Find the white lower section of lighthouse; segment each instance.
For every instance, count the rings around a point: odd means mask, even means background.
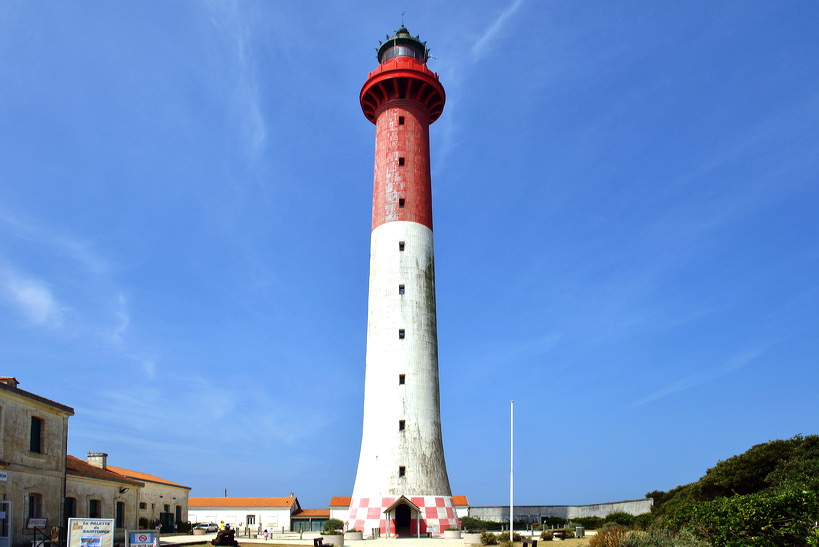
[[[377,527],[385,535],[440,532],[457,524],[443,452],[440,416],[433,235],[430,227],[414,222],[395,221],[383,223],[372,231],[371,246],[363,435],[359,463],[347,525],[368,535]]]

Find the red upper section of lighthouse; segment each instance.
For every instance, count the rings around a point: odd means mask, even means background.
[[[360,93],[360,103],[365,116],[374,124],[381,109],[392,100],[407,100],[419,103],[425,107],[429,115],[428,123],[432,123],[440,117],[445,103],[445,92],[438,79],[438,75],[427,68],[428,51],[420,39],[411,36],[403,24],[394,35],[383,42],[378,51],[379,67],[370,73]]]
[[[379,67],[370,74],[361,91],[360,102],[365,116],[376,125],[372,230],[386,223],[398,221],[418,223],[432,229],[432,200],[429,146],[429,127],[442,113],[445,101],[445,92],[436,75],[427,68],[428,51],[424,43],[414,37],[402,26],[394,35],[383,42],[378,51]]]

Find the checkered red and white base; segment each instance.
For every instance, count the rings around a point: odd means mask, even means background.
[[[352,498],[347,521],[347,529],[354,529],[363,532],[364,537],[371,537],[374,529],[378,529],[382,537],[386,536],[395,537],[396,533],[394,516],[389,519],[390,530],[387,531],[387,515],[383,512],[397,500],[399,496],[392,497],[366,498]],[[458,528],[458,521],[453,502],[453,498],[449,496],[406,496],[409,501],[418,506],[421,512],[420,533],[425,534],[440,535],[449,528]],[[418,515],[413,509],[411,518],[410,535],[414,537],[417,533]]]

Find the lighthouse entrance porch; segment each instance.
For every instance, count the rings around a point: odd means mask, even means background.
[[[396,536],[403,537],[410,536],[412,533],[411,529],[412,519],[412,512],[410,507],[404,503],[395,507],[395,528]]]
[[[409,537],[414,535],[420,538],[421,528],[421,509],[406,497],[402,495],[393,502],[384,512],[386,516],[387,532],[388,537],[391,531],[397,537]]]

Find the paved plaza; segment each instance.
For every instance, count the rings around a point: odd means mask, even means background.
[[[397,547],[448,547],[464,547],[463,539],[423,538],[408,538],[388,538],[357,540],[345,540],[344,547]],[[265,541],[263,537],[255,538],[237,537],[240,546],[263,545],[274,545],[313,546],[313,539],[320,536],[314,533],[304,533],[300,540],[295,533],[282,536],[276,536]],[[201,535],[170,535],[161,537],[161,544],[170,547],[180,547],[186,545],[200,544],[204,542],[209,543],[216,535],[216,533]]]

